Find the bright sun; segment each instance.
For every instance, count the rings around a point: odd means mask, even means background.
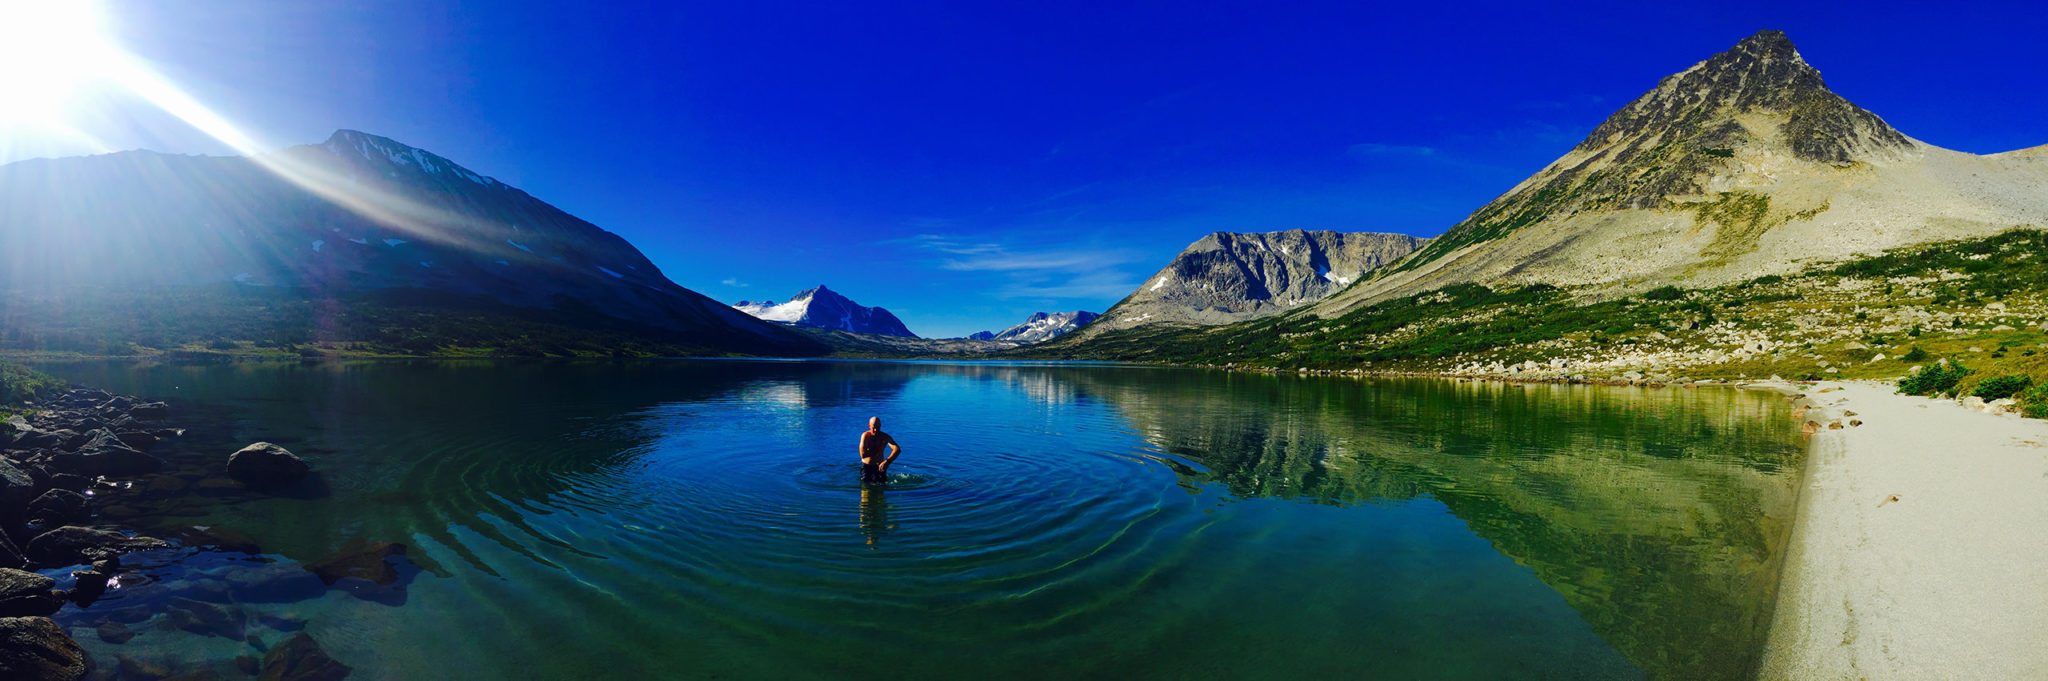
[[[22,125],[63,125],[76,104],[106,76],[110,61],[116,53],[104,31],[104,24],[98,3],[82,0],[0,0],[0,128]]]

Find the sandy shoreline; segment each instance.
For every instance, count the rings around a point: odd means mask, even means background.
[[[1809,420],[1821,425],[1813,436],[1762,671],[1764,679],[2001,679],[2048,678],[2048,421],[1981,413],[1953,402],[1896,395],[1888,384],[1829,382],[1808,388]]]

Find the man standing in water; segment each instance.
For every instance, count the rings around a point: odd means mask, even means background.
[[[862,433],[859,444],[859,454],[862,465],[862,483],[883,483],[887,481],[886,470],[901,452],[901,448],[891,436],[880,429],[880,417],[871,417],[867,430]],[[889,450],[887,456],[883,456],[885,448]]]

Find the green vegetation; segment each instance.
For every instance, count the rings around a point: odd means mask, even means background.
[[[1314,370],[1445,373],[1618,381],[1631,371],[1649,381],[1714,378],[1897,379],[1919,369],[1906,383],[1910,393],[1970,395],[1988,382],[1987,394],[2013,394],[2022,408],[2048,414],[2048,367],[2048,254],[2048,231],[2020,228],[1989,237],[1913,247],[1791,274],[1762,276],[1744,283],[1697,289],[1659,287],[1630,296],[1538,286],[1504,289],[1465,284],[1379,302],[1329,319],[1304,311],[1222,327],[1149,326],[1064,339],[1015,353],[1023,356],[1206,365],[1278,371]],[[2010,376],[2027,377],[2029,387],[2013,388]]]
[[[1684,295],[1684,291],[1675,286],[1666,285],[1646,292],[1642,296],[1645,300],[1656,301],[1669,301],[1681,299]]]
[[[1905,394],[1929,396],[1947,394],[1954,390],[1958,383],[1973,372],[1959,362],[1943,361],[1921,367],[1898,382],[1899,390]]]
[[[10,416],[21,403],[27,400],[43,396],[62,387],[62,383],[53,377],[14,363],[0,362],[0,420]]]
[[[2048,383],[2037,383],[2020,394],[2017,400],[2023,415],[2033,418],[2048,418]]]
[[[1978,383],[1971,394],[1977,397],[1988,401],[2012,397],[2033,385],[2032,377],[2021,374],[2012,374],[1993,377],[1984,379]]]

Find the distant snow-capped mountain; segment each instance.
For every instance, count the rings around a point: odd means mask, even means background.
[[[991,334],[988,339],[1014,341],[1024,343],[1038,343],[1055,338],[1080,328],[1094,321],[1099,315],[1090,311],[1054,312],[1038,312],[1032,315],[1023,322],[998,333]]]
[[[896,317],[884,308],[862,306],[846,297],[821,285],[799,293],[787,302],[741,300],[733,308],[760,319],[795,326],[913,338],[917,337]]]

